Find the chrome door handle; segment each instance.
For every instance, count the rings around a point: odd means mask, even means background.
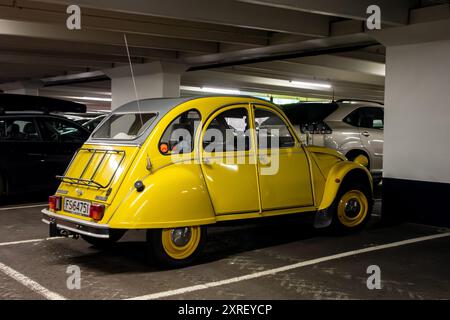
[[[366,137],[369,137],[370,135],[371,134],[367,131],[363,131],[365,132],[362,132],[362,135]]]

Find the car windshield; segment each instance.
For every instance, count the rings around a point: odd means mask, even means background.
[[[95,131],[92,137],[94,139],[128,140],[133,140],[140,136],[151,124],[155,119],[157,115],[156,113],[125,113],[121,114],[113,114]]]

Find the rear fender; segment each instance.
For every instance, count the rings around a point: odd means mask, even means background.
[[[172,164],[152,172],[141,180],[145,187],[141,192],[132,187],[122,201],[116,208],[108,224],[113,229],[141,229],[170,228],[210,224],[216,222],[215,215],[206,185],[202,175],[201,169],[198,164],[186,164],[180,165]]]

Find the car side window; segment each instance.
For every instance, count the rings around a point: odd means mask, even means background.
[[[362,128],[375,129],[384,129],[384,111],[382,108],[374,107],[363,107],[354,111],[343,120],[345,122],[353,126]]]
[[[0,120],[0,139],[6,141],[40,141],[41,139],[35,124],[34,120],[30,118],[5,118]]]
[[[43,134],[44,141],[57,142],[79,143],[83,143],[88,139],[88,134],[83,130],[76,125],[68,121],[62,119],[54,118],[40,118],[39,121]]]
[[[360,113],[359,126],[363,128],[376,129],[383,129],[384,127],[384,114],[383,109],[375,107],[368,107],[366,108],[362,108]]]
[[[163,155],[178,154],[187,154],[192,152],[194,148],[195,135],[200,124],[201,120],[201,116],[197,110],[190,110],[183,113],[170,123],[170,124],[166,129],[161,138],[159,144],[159,150]]]
[[[357,109],[352,112],[346,117],[344,118],[343,122],[344,122],[353,126],[358,127],[359,127],[360,111],[362,109]]]
[[[295,146],[295,140],[289,130],[286,124],[283,119],[273,112],[266,109],[261,109],[257,108],[255,111],[255,126],[258,139],[258,143],[259,149],[274,148],[287,148]]]
[[[225,111],[221,113],[212,120],[208,126],[203,138],[203,147],[205,151],[210,152],[237,151],[247,151],[250,149],[249,120],[248,113],[246,108],[233,108]]]

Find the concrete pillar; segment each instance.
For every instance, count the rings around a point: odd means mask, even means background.
[[[403,220],[450,227],[450,210],[446,202],[450,194],[450,21],[444,23],[447,27],[442,30],[442,21],[435,24],[425,24],[387,30],[378,34],[378,40],[387,47],[385,106],[383,205],[383,220],[388,221]]]
[[[180,97],[180,79],[181,75],[187,68],[187,66],[180,64],[157,61],[149,63],[133,65],[135,80],[139,99],[170,97]],[[136,100],[136,96],[131,73],[130,66],[124,66],[107,70],[104,71],[111,79],[112,104],[111,105],[112,110],[128,102]]]
[[[15,82],[2,84],[0,86],[0,91],[1,89],[4,93],[17,94],[28,95],[39,96],[39,89],[43,87],[43,86],[42,82],[38,81],[19,81]]]

